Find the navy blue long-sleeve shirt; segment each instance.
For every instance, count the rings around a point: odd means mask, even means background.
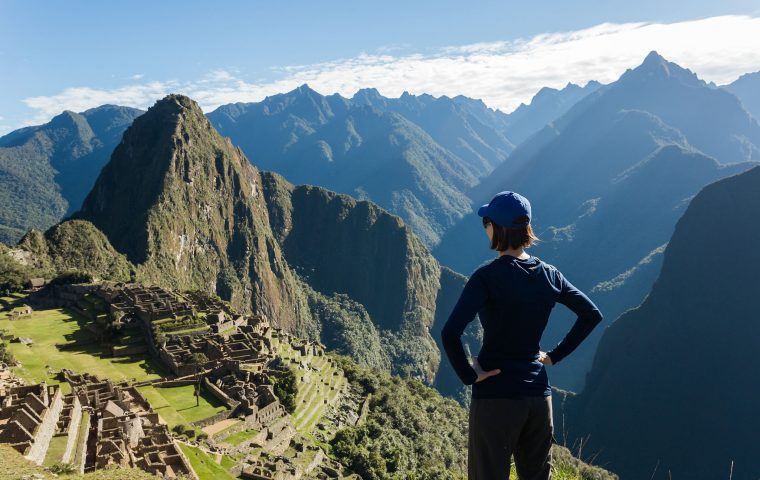
[[[558,363],[576,348],[602,319],[602,314],[591,300],[568,281],[557,268],[533,256],[524,260],[508,255],[503,255],[477,269],[469,279],[442,331],[443,346],[455,371],[465,385],[473,384],[473,398],[511,398],[529,396],[549,396],[551,392],[546,370],[539,360],[540,340],[555,302],[564,304],[578,316],[568,334],[548,353],[554,365]],[[477,357],[483,370],[501,369],[500,373],[475,384],[477,375],[467,359],[461,340],[461,334],[477,313],[484,330],[483,345]]]

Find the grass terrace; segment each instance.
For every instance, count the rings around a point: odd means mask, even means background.
[[[230,465],[228,461],[225,466],[224,458],[220,459],[221,463],[217,463],[216,458],[198,448],[183,443],[179,443],[180,448],[190,463],[193,469],[198,476],[200,480],[214,480],[218,479],[227,480],[232,480],[237,479],[228,472],[227,468],[231,468],[234,464]]]
[[[254,429],[246,429],[239,432],[230,435],[225,438],[223,442],[231,445],[236,446],[253,438],[260,432]]]
[[[0,315],[0,329],[19,337],[28,337],[34,341],[30,346],[19,343],[8,343],[8,349],[22,365],[13,368],[17,375],[30,382],[46,381],[50,383],[59,383],[49,373],[65,367],[79,373],[85,372],[116,381],[135,379],[139,381],[158,379],[167,373],[160,365],[147,356],[133,357],[110,357],[110,351],[95,341],[94,334],[86,327],[89,321],[74,313],[63,309],[34,311],[30,319],[8,320]],[[59,349],[57,345],[62,345],[64,349]]]
[[[149,402],[154,410],[159,413],[170,428],[182,423],[191,428],[191,422],[204,419],[226,410],[226,406],[220,403],[212,396],[202,390],[199,406],[196,406],[196,398],[194,394],[194,385],[176,387],[160,388],[150,386],[137,387],[138,389]]]
[[[292,347],[289,343],[275,340],[275,346],[281,355],[295,370],[298,381],[298,393],[296,399],[296,409],[292,415],[294,424],[299,433],[309,436],[324,415],[328,407],[334,403],[342,390],[347,385],[347,380],[337,366],[329,362],[327,356],[315,357],[308,360],[305,369],[300,362],[302,357]],[[306,381],[300,380],[306,375]],[[313,366],[316,370],[309,368]],[[295,363],[290,361],[295,359]]]

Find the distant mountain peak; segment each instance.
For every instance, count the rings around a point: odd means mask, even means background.
[[[653,50],[648,53],[643,62],[641,66],[651,65],[655,65],[666,64],[669,62],[655,50]]]
[[[366,87],[368,88],[363,88],[358,90],[354,95],[354,97],[361,95],[381,96],[379,92],[376,88],[372,87]]]
[[[627,70],[621,78],[621,80],[635,79],[644,80],[652,79],[675,80],[687,85],[698,86],[706,86],[705,82],[699,79],[695,73],[688,69],[684,68],[677,64],[669,61],[662,56],[657,52],[653,50],[647,55],[642,63],[636,68]]]
[[[311,92],[315,91],[307,84],[309,83],[303,83],[294,89],[294,91],[301,92]]]
[[[386,98],[382,96],[376,88],[364,88],[359,90],[355,93],[351,99],[352,101],[361,103],[374,105],[378,103],[378,102],[383,103],[386,101]]]
[[[82,120],[80,115],[70,110],[64,110],[63,112],[53,117],[49,123],[50,126],[74,126],[80,124]]]

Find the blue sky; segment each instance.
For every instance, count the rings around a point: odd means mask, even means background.
[[[58,1],[0,0],[0,135],[25,124],[42,123],[65,107],[78,111],[106,102],[145,107],[170,90],[192,95],[207,109],[232,101],[253,101],[306,82],[322,93],[352,94],[359,87],[378,87],[383,94],[395,96],[405,90],[450,95],[463,94],[484,99],[488,105],[508,111],[532,96],[542,85],[560,87],[568,81],[583,83],[589,80],[612,81],[627,67],[634,67],[651,48],[692,69],[705,78],[726,83],[745,71],[760,70],[760,39],[760,4],[744,0],[698,1],[543,1],[538,9],[535,2],[388,1],[218,2],[184,1]]]

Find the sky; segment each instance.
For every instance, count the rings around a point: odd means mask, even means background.
[[[583,85],[592,79],[609,84],[627,69],[637,66],[651,49],[698,74],[702,79],[725,85],[744,73],[760,71],[760,2],[743,0],[601,1],[425,1],[225,1],[73,1],[0,0],[0,136],[22,126],[42,124],[65,109],[80,111],[107,103],[146,108],[168,93],[183,93],[198,101],[206,112],[226,103],[259,101],[268,95],[286,92],[304,83],[324,94],[338,93],[351,97],[359,88],[376,87],[383,95],[396,97],[404,92],[454,96],[459,94],[482,99],[488,106],[509,112],[529,100],[542,86],[561,88],[569,82]]]

